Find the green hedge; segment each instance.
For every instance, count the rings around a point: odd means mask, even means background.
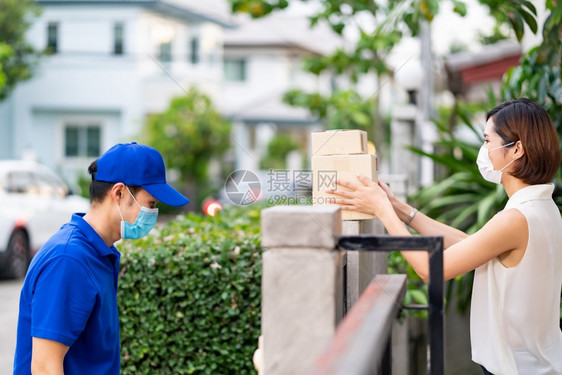
[[[261,250],[259,232],[260,207],[245,209],[235,207],[222,211],[214,218],[192,215],[179,217],[145,238],[137,241],[125,241],[119,246],[122,255],[118,297],[121,331],[122,374],[254,374],[252,358],[260,331],[260,312]]]

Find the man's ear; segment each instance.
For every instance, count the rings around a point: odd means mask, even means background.
[[[113,201],[117,203],[119,203],[123,197],[124,192],[126,187],[124,183],[119,182],[114,184],[110,191],[110,196]]]

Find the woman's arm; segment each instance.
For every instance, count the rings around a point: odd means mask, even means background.
[[[461,234],[455,232],[451,227],[443,226],[448,232],[448,241],[452,243],[444,253],[444,278],[449,279],[463,274],[478,267],[496,257],[512,253],[520,254],[520,260],[524,253],[528,239],[528,229],[526,220],[522,213],[517,210],[508,210],[497,215],[492,219],[479,231],[473,235],[460,238]],[[335,201],[344,209],[361,211],[375,214],[383,223],[389,234],[406,236],[411,235],[398,216],[404,214],[405,207],[399,207],[396,211],[386,193],[381,186],[364,177],[359,177],[360,185],[348,182],[337,182],[341,185],[347,187],[351,191],[337,190],[332,193],[339,196]],[[401,253],[422,279],[427,283],[429,273],[428,256],[427,252],[405,251]],[[420,228],[426,232],[422,234],[432,234],[443,235],[438,232],[440,224],[423,215],[416,214],[412,220],[411,224],[415,229]]]
[[[385,193],[387,197],[377,197],[374,193],[374,188],[377,184],[371,180],[361,175],[358,178],[360,185],[346,181],[338,181],[338,184],[354,191],[354,197],[356,198],[352,206],[345,208],[348,209],[373,214],[377,200],[388,198],[395,213],[402,222],[405,222],[414,208],[397,198],[386,184],[380,181],[378,185]],[[467,234],[457,229],[437,221],[418,211],[409,223],[410,227],[420,234],[429,236],[436,235],[443,236],[445,249],[467,237]],[[337,190],[330,193],[343,196],[352,197],[343,190]],[[367,188],[360,192],[357,188],[362,186]]]
[[[446,249],[452,245],[467,237],[467,234],[457,229],[437,221],[418,211],[413,217],[409,224],[410,227],[420,234],[425,235],[432,236],[436,235],[443,236],[444,240],[444,248]],[[398,199],[384,182],[379,181],[379,185],[385,192],[392,205],[395,212],[401,221],[405,222],[414,208],[406,203]]]

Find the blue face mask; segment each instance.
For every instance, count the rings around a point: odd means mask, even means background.
[[[121,217],[121,239],[138,239],[148,234],[155,225],[157,221],[158,213],[158,209],[156,208],[153,209],[141,206],[140,205],[127,187],[127,189],[133,199],[141,209],[136,219],[134,224],[124,221],[123,217],[118,204],[117,207]]]

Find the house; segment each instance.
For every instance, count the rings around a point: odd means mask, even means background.
[[[241,169],[258,170],[260,157],[265,153],[268,141],[276,134],[286,133],[301,144],[304,150],[309,146],[310,131],[322,129],[323,125],[306,109],[289,106],[283,102],[283,96],[288,90],[297,88],[307,92],[320,92],[327,95],[332,89],[332,78],[328,73],[318,76],[302,71],[303,58],[329,54],[342,44],[342,40],[338,37],[324,24],[310,29],[309,19],[301,15],[288,15],[281,12],[272,14],[258,20],[241,20],[235,29],[229,29],[224,35],[224,85],[220,103],[223,113],[233,121],[233,139],[236,144],[235,151],[236,168]],[[297,159],[288,168],[300,169],[303,163]]]
[[[492,45],[486,46],[477,52],[463,52],[447,56],[444,63],[447,76],[447,82],[449,90],[456,96],[461,96],[465,99],[471,101],[483,101],[487,100],[487,90],[492,89],[498,97],[503,77],[509,68],[517,66],[522,55],[522,49],[520,45],[513,41],[507,40]]]
[[[116,0],[39,0],[38,4],[44,9],[28,30],[28,41],[39,50],[46,50],[51,54],[42,58],[33,78],[18,85],[8,99],[0,104],[0,158],[33,158],[47,165],[72,182],[81,174],[85,175],[89,163],[116,142],[137,139],[146,115],[164,110],[172,97],[181,95],[193,84],[216,100],[222,88],[223,29],[232,25],[223,19],[194,11],[178,2],[159,0],[120,1]]]

